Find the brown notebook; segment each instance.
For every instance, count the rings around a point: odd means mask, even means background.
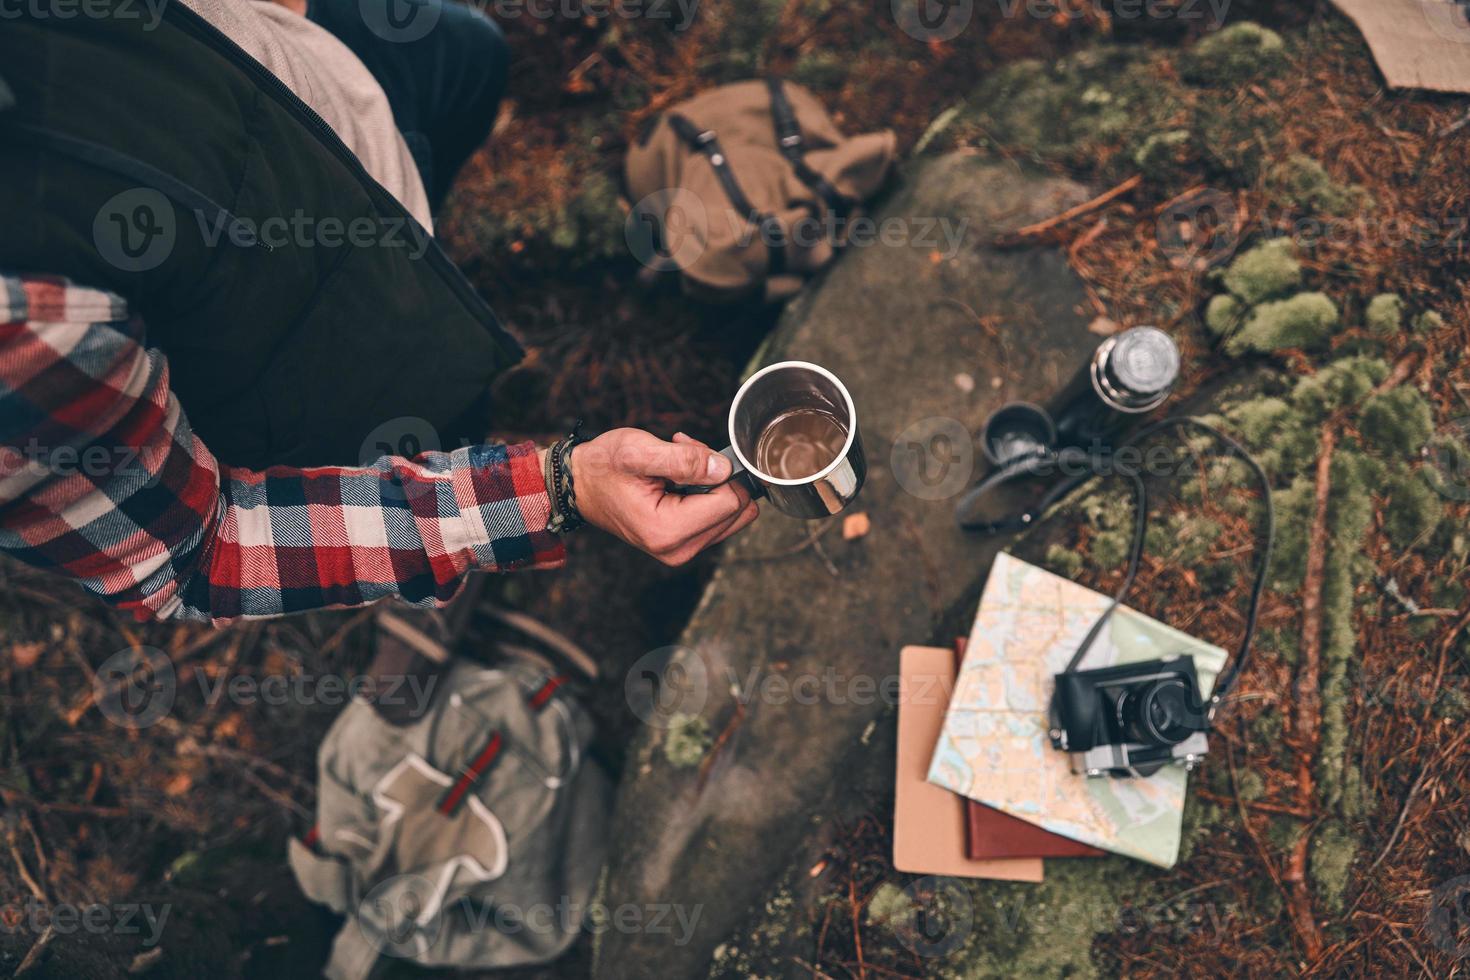
[[[1044,863],[1038,858],[1013,858],[975,861],[966,856],[965,799],[925,780],[954,681],[954,659],[949,649],[909,646],[901,650],[893,853],[894,868],[908,873],[1041,882]]]
[[[1104,854],[1102,850],[1057,834],[984,804],[966,798],[966,844],[968,856],[973,860],[1030,857],[1095,857]],[[955,641],[955,658],[957,670],[962,662],[966,641],[963,637]]]

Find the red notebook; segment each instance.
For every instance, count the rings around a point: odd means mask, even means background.
[[[981,803],[966,799],[966,827],[968,856],[973,860],[1030,857],[1095,857],[1105,854],[1102,850],[1051,832],[1021,819]],[[962,660],[967,639],[962,637],[955,642],[957,667]]]

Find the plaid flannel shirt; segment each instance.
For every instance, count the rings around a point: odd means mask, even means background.
[[[393,595],[417,605],[438,605],[455,595],[467,571],[557,567],[564,561],[564,545],[546,529],[550,505],[534,444],[482,445],[407,459],[387,456],[365,467],[272,468],[259,472],[222,466],[194,434],[169,386],[168,363],[160,352],[142,347],[142,326],[120,297],[55,278],[0,276],[0,548],[32,565],[58,571],[138,617],[226,621],[332,607],[355,606]]]

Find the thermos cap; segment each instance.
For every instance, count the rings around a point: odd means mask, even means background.
[[[1156,327],[1142,326],[1130,329],[1117,336],[1106,360],[1105,371],[1116,386],[1124,392],[1145,399],[1169,391],[1179,375],[1181,358],[1178,348],[1170,336]]]

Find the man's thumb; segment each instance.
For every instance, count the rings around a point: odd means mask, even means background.
[[[678,483],[704,485],[717,484],[728,478],[731,468],[729,461],[721,455],[701,446],[686,444],[664,443],[651,455],[648,475],[666,478]]]

